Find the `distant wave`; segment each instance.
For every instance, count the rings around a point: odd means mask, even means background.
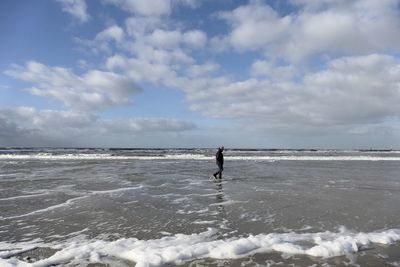
[[[41,153],[35,154],[0,154],[0,160],[214,160],[214,156],[198,154],[176,154],[154,155],[128,155],[98,154],[91,153],[87,154],[83,153],[63,154]],[[242,155],[234,155],[232,156],[226,155],[224,160],[251,161],[400,161],[400,156],[365,155],[322,155],[317,155]]]
[[[82,262],[101,263],[114,258],[131,261],[135,263],[137,267],[150,266],[164,266],[168,264],[180,264],[193,260],[206,258],[217,259],[235,259],[247,257],[259,253],[269,253],[276,252],[288,255],[307,255],[315,257],[326,258],[354,254],[365,248],[378,245],[388,245],[400,241],[400,229],[395,229],[366,233],[357,233],[350,231],[343,227],[337,232],[328,231],[316,233],[275,233],[252,235],[241,237],[234,237],[227,239],[216,239],[216,230],[212,229],[202,233],[189,235],[179,234],[151,240],[139,240],[135,238],[123,238],[115,241],[95,240],[89,240],[83,237],[62,243],[45,244],[33,241],[24,243],[14,243],[0,242],[0,266],[27,266],[27,262],[12,257],[39,247],[50,247],[59,251],[47,258],[41,259],[34,263],[34,266],[44,266]]]

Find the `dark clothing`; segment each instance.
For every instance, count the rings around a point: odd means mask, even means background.
[[[221,165],[222,166],[224,162],[223,154],[221,149],[219,148],[216,154],[216,159],[217,165]]]
[[[222,174],[223,169],[223,165],[221,164],[217,164],[219,171],[220,174]]]
[[[222,176],[223,166],[224,160],[222,151],[223,150],[219,148],[216,154],[216,163],[218,167],[218,171],[212,175],[215,177],[217,177],[217,174],[221,180]]]

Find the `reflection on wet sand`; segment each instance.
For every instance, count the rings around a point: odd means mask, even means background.
[[[222,179],[217,179],[213,182],[215,183],[215,188],[217,192],[215,200],[215,205],[217,209],[218,215],[217,213],[218,218],[216,219],[220,222],[218,224],[220,228],[225,230],[231,228],[227,226],[228,220],[227,221],[226,211],[223,203],[225,202],[225,195],[223,190]],[[222,238],[224,234],[224,232],[223,231],[218,233]]]

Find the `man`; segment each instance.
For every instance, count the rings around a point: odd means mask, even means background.
[[[221,146],[218,150],[216,154],[216,163],[217,165],[219,170],[215,173],[213,175],[216,180],[217,178],[217,174],[219,179],[223,178],[222,177],[223,166],[224,160],[223,156],[224,146]]]

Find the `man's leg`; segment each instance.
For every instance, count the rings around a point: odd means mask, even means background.
[[[217,179],[217,175],[219,172],[219,171],[215,173],[214,172],[213,176],[216,180]]]
[[[219,173],[218,171],[219,175],[219,179],[222,179],[223,166],[221,165],[217,166],[219,167]]]
[[[217,175],[218,175],[220,171],[219,172],[220,169],[218,163],[217,165],[219,170],[213,174],[213,176],[216,180],[217,179]]]

